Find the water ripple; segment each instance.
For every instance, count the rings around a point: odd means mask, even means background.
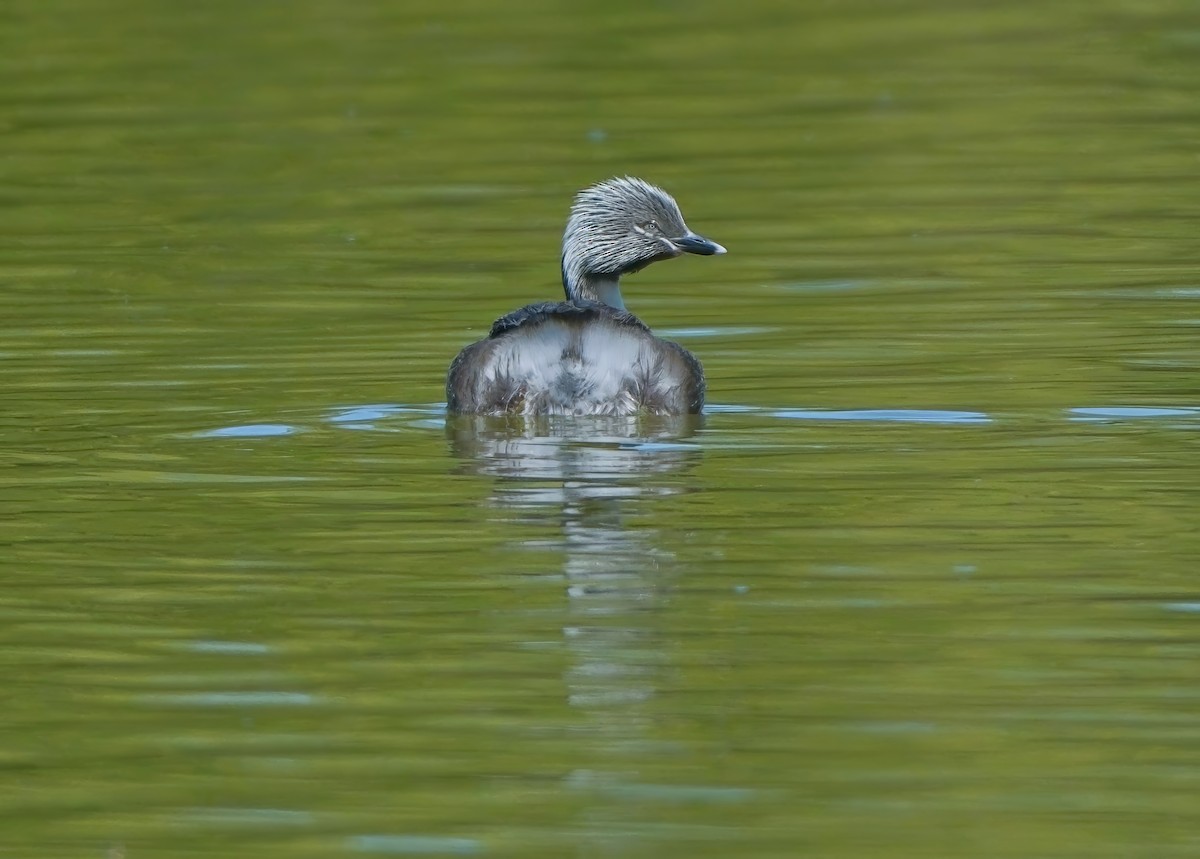
[[[985,413],[977,412],[907,409],[822,410],[788,409],[771,412],[772,416],[788,419],[823,421],[848,421],[945,424],[983,424],[992,422],[992,418]]]
[[[471,855],[483,852],[483,844],[475,839],[452,837],[395,835],[360,835],[349,838],[347,845],[350,849],[360,852],[403,854]]]
[[[1132,407],[1120,406],[1118,407],[1089,407],[1073,408],[1068,410],[1072,420],[1098,422],[1119,420],[1165,418],[1200,418],[1200,407]]]
[[[292,692],[278,692],[240,691],[238,692],[209,692],[168,694],[147,696],[143,699],[149,703],[176,706],[211,707],[279,707],[308,706],[317,702],[317,697],[306,693]]]
[[[196,433],[195,436],[199,438],[245,438],[268,437],[290,435],[300,432],[299,428],[284,424],[255,424],[253,425],[230,426]]]

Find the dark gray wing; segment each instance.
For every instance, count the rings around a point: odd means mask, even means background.
[[[677,364],[674,375],[685,380],[678,390],[680,401],[676,413],[700,414],[704,406],[706,391],[706,381],[702,365],[695,355],[676,342],[667,340],[659,340]]]
[[[486,363],[487,355],[494,347],[493,340],[485,339],[469,345],[460,351],[449,367],[446,382],[447,407],[450,412],[479,413],[481,404],[479,387],[480,378],[478,369]]]

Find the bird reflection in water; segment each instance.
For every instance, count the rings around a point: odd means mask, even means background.
[[[561,537],[532,542],[519,532],[513,544],[522,548],[535,546],[561,552],[567,599],[563,637],[571,662],[564,678],[567,702],[587,715],[587,727],[601,766],[567,774],[566,786],[607,798],[589,805],[590,830],[601,839],[624,839],[619,821],[628,817],[610,801],[633,791],[640,762],[653,742],[652,719],[647,703],[657,692],[668,657],[658,624],[677,560],[669,545],[679,539],[645,526],[647,507],[658,500],[692,490],[687,474],[700,462],[702,451],[693,438],[704,422],[702,416],[490,417],[450,415],[446,433],[464,472],[495,478],[484,504],[504,511],[505,525],[561,523]],[[636,515],[640,527],[630,528],[627,523]]]

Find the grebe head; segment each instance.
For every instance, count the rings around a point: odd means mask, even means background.
[[[564,234],[562,261],[563,285],[568,299],[597,301],[624,309],[618,282],[622,275],[635,272],[654,262],[688,253],[704,255],[725,254],[726,248],[692,232],[687,226],[675,200],[663,190],[640,179],[626,177],[610,179],[583,190],[576,196]]]

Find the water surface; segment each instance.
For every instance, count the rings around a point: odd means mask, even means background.
[[[14,0],[0,64],[3,200],[0,210],[0,578],[0,853],[23,857],[256,856],[1168,857],[1197,855],[1200,632],[1196,468],[1200,439],[1196,143],[1200,122],[1200,25],[1186,2],[804,4],[606,3],[203,4]],[[702,421],[446,421],[441,386],[448,359],[505,311],[557,295],[558,240],[570,195],[585,183],[628,172],[674,191],[693,227],[730,248],[728,256],[658,264],[627,282],[630,309],[700,354],[709,373],[711,406]]]

